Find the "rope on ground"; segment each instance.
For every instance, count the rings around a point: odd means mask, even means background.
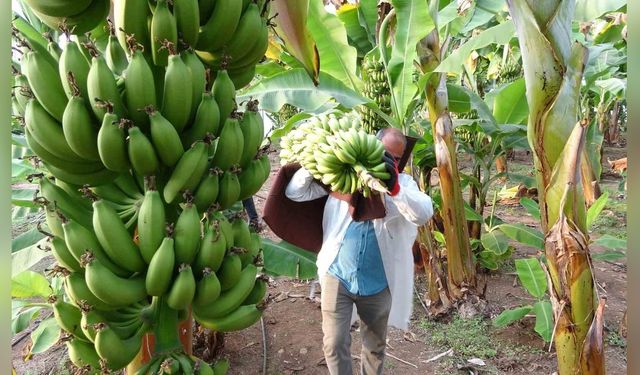
[[[260,320],[261,322],[261,326],[263,341],[263,358],[262,375],[266,375],[267,365],[267,342],[265,326],[264,319],[262,316]]]
[[[392,354],[387,352],[386,355],[403,363],[411,366],[417,369],[418,367],[418,366],[414,364],[397,357]]]

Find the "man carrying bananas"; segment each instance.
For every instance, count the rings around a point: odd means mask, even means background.
[[[298,202],[313,200],[328,195],[323,216],[323,244],[317,258],[318,274],[321,284],[321,299],[323,339],[323,348],[330,375],[345,375],[352,374],[350,327],[354,320],[356,311],[360,319],[360,330],[362,339],[361,372],[366,375],[382,373],[388,324],[406,331],[412,310],[413,272],[413,262],[411,248],[417,234],[417,227],[428,221],[433,214],[432,199],[420,190],[410,175],[398,172],[398,162],[405,151],[406,138],[398,129],[389,128],[381,130],[378,135],[386,150],[384,158],[391,176],[386,182],[389,192],[382,197],[384,208],[381,213],[355,215],[348,199],[329,192],[303,167],[296,172],[284,192],[288,198]],[[381,200],[380,196],[375,195],[370,198]]]

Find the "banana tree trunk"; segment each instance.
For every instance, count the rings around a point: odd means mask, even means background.
[[[442,200],[441,215],[444,221],[444,234],[446,243],[447,259],[447,293],[454,303],[464,299],[468,293],[479,295],[476,291],[477,284],[476,271],[469,240],[469,233],[464,211],[464,207],[456,154],[456,147],[453,137],[452,121],[448,109],[448,98],[446,86],[446,74],[433,72],[441,59],[441,54],[439,37],[437,27],[418,44],[418,52],[422,73],[432,72],[433,74],[426,84],[427,107],[432,127]],[[432,2],[432,18],[437,25],[437,2]]]
[[[571,24],[575,5],[574,1],[551,0],[543,2],[532,0],[507,0],[509,11],[514,21],[522,55],[527,99],[529,105],[528,140],[533,151],[541,213],[541,224],[545,237],[545,250],[551,283],[549,291],[554,310],[555,322],[554,340],[558,359],[558,371],[560,375],[581,375],[604,374],[604,358],[602,348],[602,320],[603,302],[596,310],[596,293],[591,265],[586,224],[586,211],[581,174],[581,167],[587,121],[577,122],[580,87],[588,50],[579,43],[571,43]]]

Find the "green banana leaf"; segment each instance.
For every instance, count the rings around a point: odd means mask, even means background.
[[[498,25],[490,28],[482,32],[465,43],[451,53],[447,58],[442,61],[435,71],[440,72],[460,74],[463,70],[464,63],[472,51],[493,44],[507,44],[515,35],[515,29],[512,21],[506,21]]]
[[[372,46],[376,46],[376,28],[378,17],[378,0],[360,0],[358,4],[358,10],[359,20],[361,25],[366,31],[368,35],[368,39]]]
[[[521,78],[508,84],[499,91],[495,96],[493,100],[493,114],[496,121],[500,124],[525,124],[529,114],[525,91],[525,84],[524,79]]]
[[[473,15],[461,31],[462,34],[466,34],[477,28],[484,26],[495,17],[498,13],[507,11],[506,2],[502,0],[479,0],[474,2],[473,7]]]
[[[504,327],[516,321],[521,319],[529,313],[534,307],[527,305],[511,309],[505,310],[496,317],[493,321],[493,325],[497,327]]]
[[[331,14],[326,11],[322,0],[310,0],[307,27],[313,39],[315,40],[321,62],[320,67],[320,71],[331,75],[338,80],[343,82],[352,89],[357,91],[362,85],[361,80],[356,76],[357,52],[355,48],[349,45],[347,37],[347,32],[344,26],[336,16]]]
[[[361,25],[360,20],[360,4],[344,4],[337,10],[336,14],[345,27],[349,44],[354,47],[355,47],[358,53],[358,57],[362,57],[374,48],[369,38],[369,34],[366,28]]]
[[[536,316],[536,321],[534,329],[544,340],[546,342],[550,342],[554,326],[554,322],[552,306],[550,302],[545,300],[546,301],[538,301],[533,307],[533,311]]]
[[[596,1],[588,0],[576,0],[575,5],[574,21],[591,21],[599,18],[609,12],[618,10],[627,4],[627,0],[600,0]]]
[[[320,82],[317,87],[302,68],[288,70],[258,82],[253,86],[239,93],[237,98],[238,102],[251,98],[259,100],[262,109],[272,112],[277,112],[286,102],[308,113],[321,113],[333,108],[339,104],[348,108],[371,102],[366,98],[348,88],[340,81],[326,73],[320,72]]]
[[[391,57],[388,62],[387,69],[392,89],[395,106],[394,112],[397,119],[404,119],[411,102],[419,90],[413,79],[415,69],[414,62],[417,58],[416,44],[431,32],[435,26],[434,22],[429,14],[425,1],[421,0],[391,0],[396,13],[396,22],[395,35]]]
[[[317,269],[315,263],[316,259],[316,255],[293,245],[285,241],[276,243],[269,239],[263,237],[262,241],[264,265],[264,270],[268,273],[281,276],[286,276],[303,280],[312,279],[317,276]]]
[[[271,13],[275,19],[274,20],[277,35],[283,40],[285,47],[304,67],[309,76],[313,81],[317,83],[320,66],[318,51],[309,31],[306,24],[308,17],[309,0],[276,0],[271,3]]]
[[[545,294],[547,290],[547,278],[545,273],[540,264],[539,260],[536,258],[527,258],[523,259],[516,259],[515,261],[516,271],[519,279],[526,290],[533,296],[537,298],[542,298]]]

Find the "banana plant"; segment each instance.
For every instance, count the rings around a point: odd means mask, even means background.
[[[553,308],[555,327],[553,335],[557,353],[559,374],[605,374],[602,330],[604,302],[597,303],[597,292],[591,267],[586,220],[586,208],[579,173],[587,121],[578,121],[578,110],[580,87],[588,51],[582,43],[572,43],[570,29],[575,6],[573,1],[550,1],[543,5],[527,0],[507,0],[509,11],[514,21],[522,55],[529,109],[528,138],[533,151],[540,205],[541,227],[544,234],[544,245],[550,284],[550,296]]]

